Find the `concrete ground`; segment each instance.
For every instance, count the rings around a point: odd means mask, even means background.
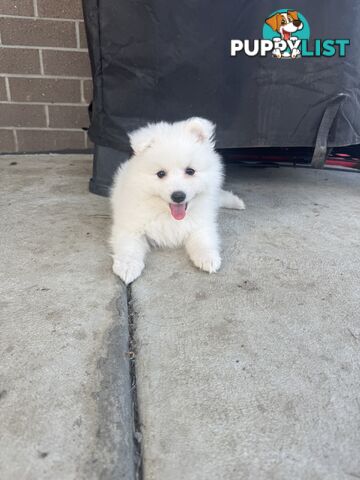
[[[230,169],[230,171],[230,187],[245,198],[247,211],[222,211],[220,223],[223,240],[223,266],[219,273],[211,275],[197,271],[182,251],[159,251],[151,253],[143,276],[134,283],[132,290],[137,342],[137,379],[140,417],[143,435],[144,480],[336,480],[360,478],[360,174],[287,168],[277,169]]]
[[[223,267],[213,276],[197,271],[181,251],[151,251],[143,276],[132,285],[128,312],[125,288],[111,274],[107,242],[109,223],[108,200],[86,193],[92,165],[89,157],[68,156],[36,157],[1,157],[0,310],[0,480],[53,480],[114,479],[134,480],[135,453],[128,358],[128,319],[135,330],[138,407],[142,436],[143,480],[336,480],[360,478],[360,307],[360,178],[359,174],[297,169],[230,169],[231,187],[247,201],[247,211],[221,211],[220,225],[223,239]]]
[[[48,480],[133,479],[133,451],[131,405],[127,351],[128,339],[126,292],[112,275],[107,243],[109,221],[107,200],[88,193],[88,181],[91,174],[91,160],[89,156],[9,156],[0,158],[0,216],[1,220],[0,255],[0,480]]]

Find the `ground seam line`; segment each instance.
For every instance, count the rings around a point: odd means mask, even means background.
[[[134,430],[133,434],[134,446],[134,456],[135,476],[136,480],[143,480],[142,469],[142,439],[138,408],[137,384],[136,367],[136,360],[137,350],[135,336],[136,331],[135,318],[136,314],[134,308],[131,287],[128,285],[127,290],[128,326],[129,338],[129,349],[128,349],[130,373],[131,391]]]
[[[136,365],[137,348],[135,336],[136,332],[136,323],[135,325],[136,314],[133,301],[131,287],[127,285],[127,304],[128,322],[129,346],[128,350],[129,360],[131,391],[134,430],[133,434],[134,448],[134,456],[135,476],[136,480],[143,480],[142,444],[141,421],[140,423],[138,404],[137,386]]]

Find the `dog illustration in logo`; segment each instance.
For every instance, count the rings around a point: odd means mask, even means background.
[[[282,40],[286,42],[290,40],[294,42],[298,40],[298,38],[293,36],[294,33],[298,31],[303,29],[303,24],[298,16],[298,12],[289,10],[287,12],[281,13],[276,13],[272,16],[266,19],[266,24],[270,26],[273,30],[280,34],[281,38],[275,38],[274,42],[279,42]],[[280,58],[297,58],[301,56],[301,51],[297,48],[293,48],[291,52],[287,51],[282,51],[276,46],[273,52],[273,56]]]

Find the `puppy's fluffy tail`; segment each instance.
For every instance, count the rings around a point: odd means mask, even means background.
[[[229,191],[227,191],[221,190],[220,195],[220,207],[224,208],[233,209],[243,210],[246,208],[244,203],[243,200],[236,195]]]

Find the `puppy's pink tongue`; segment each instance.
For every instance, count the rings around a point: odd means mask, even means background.
[[[169,206],[170,206],[171,214],[176,220],[181,220],[185,217],[186,213],[186,204],[170,203]]]
[[[286,41],[290,39],[291,35],[291,33],[289,32],[283,31],[284,39]]]

